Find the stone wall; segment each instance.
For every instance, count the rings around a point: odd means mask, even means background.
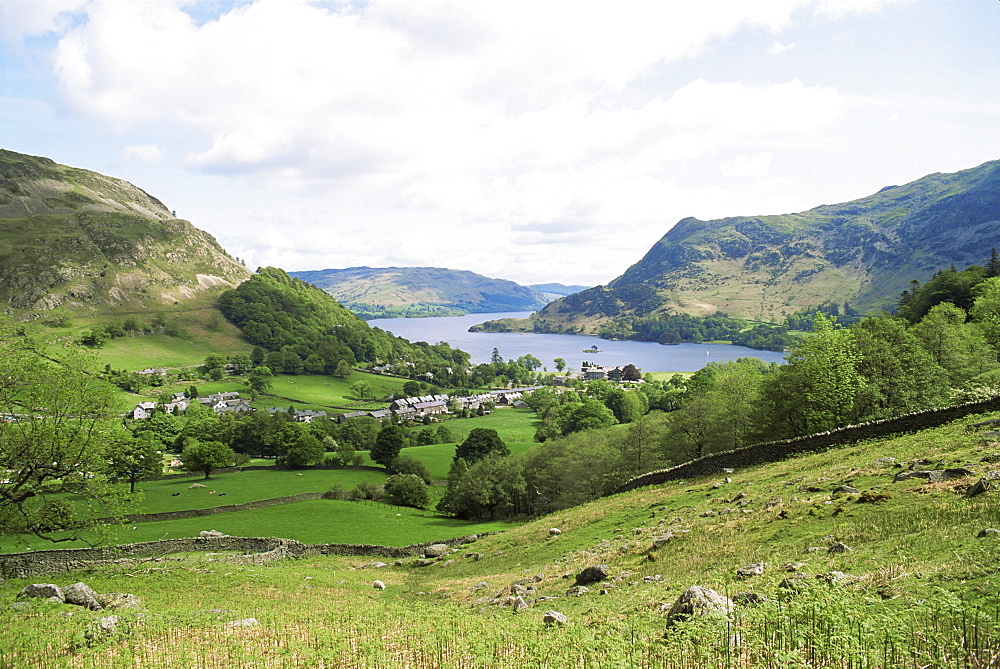
[[[934,428],[973,414],[1000,411],[1000,397],[984,401],[909,414],[895,418],[869,422],[842,428],[832,431],[786,440],[757,444],[730,451],[713,454],[667,469],[644,474],[627,481],[617,492],[623,492],[675,480],[717,475],[727,468],[735,469],[776,462],[801,453],[819,452],[864,440],[880,438]]]
[[[112,563],[131,563],[177,553],[237,553],[235,560],[257,564],[274,559],[315,555],[369,556],[396,559],[422,555],[425,547],[437,543],[453,546],[469,543],[474,539],[469,536],[397,547],[345,544],[304,544],[292,540],[276,538],[230,537],[206,538],[182,538],[97,548],[59,549],[0,555],[0,578],[25,578],[85,570],[96,565]]]
[[[303,501],[322,499],[326,493],[301,493],[295,495],[273,498],[245,503],[198,509],[142,514],[134,514],[126,516],[124,522],[130,523],[180,519],[212,515],[222,513],[250,510]]]

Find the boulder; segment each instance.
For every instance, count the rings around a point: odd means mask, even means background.
[[[465,536],[460,539],[460,544],[467,544],[476,542],[479,538],[477,534],[471,534]]]
[[[659,536],[653,538],[653,548],[657,549],[662,547],[671,541],[676,536],[671,532],[667,532]]]
[[[526,601],[520,596],[515,596],[512,605],[514,612],[522,612],[528,610],[530,607]]]
[[[757,593],[751,592],[741,592],[733,595],[732,599],[735,604],[744,606],[760,604],[769,601],[766,597]]]
[[[575,586],[571,588],[566,592],[566,596],[572,596],[579,597],[589,592],[588,588],[585,586],[579,585],[581,586]]]
[[[778,584],[778,588],[786,593],[800,593],[808,589],[813,583],[813,579],[806,574],[798,573],[784,579]]]
[[[418,567],[423,567],[430,566],[436,562],[432,559],[423,558],[419,558],[413,562],[413,566]]]
[[[830,546],[827,550],[830,553],[844,553],[849,552],[853,550],[845,544],[841,542],[836,542]]]
[[[63,591],[66,603],[85,607],[91,610],[100,610],[102,607],[98,600],[98,596],[95,591],[83,582],[79,582],[69,586]]]
[[[451,553],[451,547],[446,544],[433,544],[424,548],[424,558],[438,558]]]
[[[759,576],[763,574],[766,566],[765,563],[752,563],[736,569],[737,576],[743,578],[749,578],[755,576]]]
[[[667,615],[667,627],[677,622],[693,618],[712,617],[724,617],[729,615],[734,607],[732,600],[709,588],[701,586],[691,586],[685,592],[681,594],[671,607]]]
[[[213,529],[209,531],[200,531],[198,537],[201,538],[223,538],[229,536],[221,532],[217,531]]]
[[[838,585],[850,580],[850,576],[843,572],[839,571],[831,571],[823,574],[819,574],[815,577],[818,579],[834,585]]]
[[[836,495],[841,494],[860,494],[860,490],[848,485],[840,485],[833,489],[832,494]]]
[[[138,608],[141,604],[140,599],[133,594],[125,593],[107,593],[97,595],[97,599],[100,605],[106,609],[127,609]]]
[[[259,621],[254,618],[246,618],[242,619],[234,620],[225,623],[224,628],[233,628],[250,627],[259,626]]]
[[[986,478],[982,478],[971,486],[968,489],[965,494],[968,497],[974,497],[988,492],[992,490],[994,486]]]
[[[609,569],[607,565],[601,564],[587,567],[578,574],[575,581],[577,585],[585,585],[602,581],[608,578],[609,574]]]
[[[22,589],[17,595],[17,599],[21,600],[38,598],[39,599],[49,599],[54,598],[61,602],[65,602],[65,596],[62,590],[56,584],[30,584]]]
[[[567,625],[568,621],[567,616],[557,611],[549,610],[543,616],[543,623],[548,624],[555,624],[561,626]]]

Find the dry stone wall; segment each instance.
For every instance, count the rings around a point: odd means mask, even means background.
[[[292,540],[277,538],[234,537],[182,538],[98,548],[60,549],[11,554],[0,554],[0,578],[22,578],[82,571],[99,564],[130,563],[180,553],[234,553],[232,560],[246,564],[258,564],[276,559],[321,555],[368,556],[398,559],[422,555],[426,547],[435,544],[460,545],[474,541],[473,535],[463,537],[434,541],[400,547],[347,544],[305,544]]]
[[[713,454],[667,469],[644,474],[627,481],[617,492],[624,492],[647,486],[662,484],[669,481],[717,475],[724,469],[736,469],[776,462],[801,453],[819,452],[864,440],[880,438],[938,427],[969,415],[1000,411],[1000,397],[984,401],[909,414],[895,418],[869,422],[798,438],[757,444],[734,450]]]

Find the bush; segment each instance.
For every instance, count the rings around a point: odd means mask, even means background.
[[[403,454],[393,459],[390,464],[389,468],[398,474],[410,474],[415,475],[422,479],[424,483],[429,484],[432,480],[429,471],[425,465],[412,456]]]
[[[385,486],[385,492],[389,494],[397,504],[410,507],[423,509],[429,507],[430,499],[426,484],[419,476],[412,474],[399,474],[388,477]]]
[[[381,486],[375,483],[369,482],[359,482],[352,491],[353,498],[358,499],[363,499],[378,500],[382,498],[385,493],[385,489]]]

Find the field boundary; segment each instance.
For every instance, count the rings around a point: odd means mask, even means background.
[[[667,469],[650,472],[633,478],[622,485],[615,493],[621,493],[652,485],[657,485],[670,481],[706,476],[718,475],[724,471],[777,462],[802,453],[814,453],[864,440],[880,438],[934,428],[973,414],[1000,411],[1000,397],[983,401],[913,413],[893,418],[874,421],[844,427],[839,429],[791,439],[756,444],[733,450],[708,455]]]
[[[242,564],[260,564],[279,559],[324,555],[335,555],[397,559],[423,555],[424,549],[433,544],[444,544],[454,547],[475,542],[479,537],[498,533],[490,532],[398,547],[356,544],[304,544],[298,541],[280,538],[240,537],[202,537],[180,538],[96,548],[57,549],[20,553],[0,554],[0,578],[20,578],[83,571],[102,565],[132,565],[138,562],[152,562],[166,555],[181,553],[235,553],[227,558]]]

